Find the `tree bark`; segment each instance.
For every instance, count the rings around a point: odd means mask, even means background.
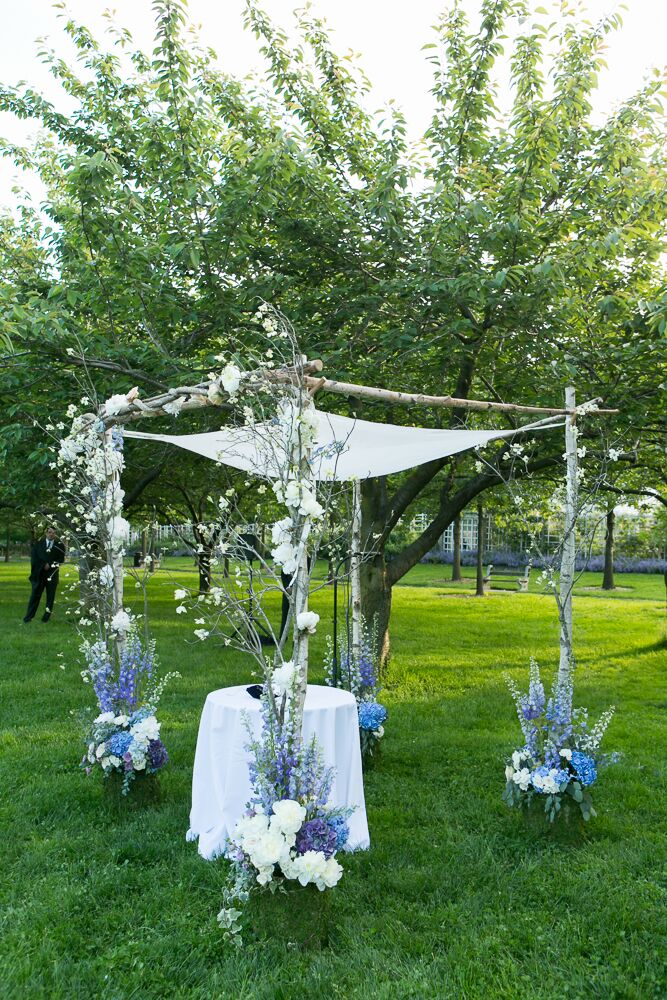
[[[453,582],[462,582],[461,561],[461,515],[460,513],[455,516],[453,527],[453,552],[452,571],[451,578]]]
[[[211,582],[211,547],[205,547],[203,551],[197,552],[196,556],[199,579],[199,594],[206,594],[210,590]]]
[[[483,505],[481,501],[477,504],[478,535],[476,563],[476,596],[484,596],[484,572],[483,568],[484,548],[484,539],[483,535],[484,521]]]
[[[362,609],[365,620],[375,629],[378,640],[377,653],[382,666],[386,665],[390,651],[389,625],[392,599],[392,587],[389,577],[388,568],[383,551],[363,561],[360,568],[360,577],[362,597]]]
[[[613,507],[607,511],[606,520],[606,527],[603,580],[602,587],[603,590],[615,590],[614,571],[614,547],[615,513]]]

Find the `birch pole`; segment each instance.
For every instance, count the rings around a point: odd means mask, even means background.
[[[295,730],[301,733],[308,678],[309,634],[307,629],[299,629],[297,617],[308,609],[310,574],[308,562],[308,542],[311,524],[310,516],[299,514],[298,508],[292,508],[293,537],[298,538],[297,567],[292,580],[293,644],[293,661],[297,671],[298,683],[298,695],[295,706],[296,717],[295,722]],[[310,463],[312,448],[304,439],[303,435],[299,432],[297,448],[297,465],[299,481],[315,490]],[[307,407],[313,407],[312,399],[306,393],[300,391],[298,404],[300,413]]]
[[[109,536],[107,558],[112,570],[113,578],[111,616],[123,610],[124,596],[124,569],[123,565],[124,541],[121,537],[115,537],[113,530],[114,519],[112,516]],[[112,509],[116,508],[116,498],[122,496],[120,484],[120,471],[114,463],[108,467],[107,490],[109,495],[112,499]],[[125,634],[116,632],[113,642],[116,655],[119,660],[125,644]],[[108,429],[104,434],[104,446],[105,455],[113,451],[113,429]]]
[[[351,652],[353,663],[358,666],[361,658],[362,639],[361,634],[361,583],[360,578],[361,554],[361,488],[359,479],[353,481],[353,511],[351,537],[350,566],[351,622]]]
[[[565,503],[565,529],[561,560],[559,588],[560,648],[560,656],[558,676],[560,681],[564,682],[574,667],[572,598],[575,570],[576,548],[576,528],[578,495],[577,440],[575,388],[567,387],[565,397],[565,407],[568,412],[565,425],[566,492]]]

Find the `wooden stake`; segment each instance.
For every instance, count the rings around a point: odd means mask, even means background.
[[[560,641],[559,680],[564,681],[574,667],[572,597],[575,572],[577,503],[578,496],[577,441],[575,401],[575,388],[567,387],[564,404],[569,412],[565,426],[566,487],[564,539],[561,560],[559,588],[560,602]]]
[[[360,579],[361,553],[361,491],[360,480],[353,480],[353,511],[351,537],[350,564],[351,618],[351,651],[353,663],[358,667],[361,657],[362,647],[361,624],[361,584]]]

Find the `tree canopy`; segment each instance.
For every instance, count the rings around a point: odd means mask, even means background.
[[[31,420],[62,413],[84,374],[101,396],[138,383],[150,391],[211,367],[217,354],[234,355],[255,337],[248,321],[262,299],[272,302],[290,317],[309,356],[324,358],[326,375],[393,388],[559,406],[566,383],[576,385],[581,399],[599,396],[622,411],[595,447],[615,447],[664,480],[666,286],[663,265],[667,180],[661,74],[657,74],[598,125],[591,108],[607,36],[621,26],[615,14],[590,27],[567,10],[555,26],[525,0],[481,0],[479,23],[471,26],[456,1],[445,10],[425,51],[433,69],[432,120],[421,142],[411,143],[399,108],[369,112],[369,83],[352,60],[334,53],[323,21],[308,7],[297,15],[300,42],[296,45],[250,0],[244,16],[266,59],[266,81],[235,80],[219,68],[212,51],[197,47],[186,33],[186,6],[179,0],[156,0],[156,48],[151,56],[136,50],[127,32],[114,26],[104,44],[65,15],[62,26],[77,49],[77,66],[48,50],[43,55],[75,110],[66,114],[28,86],[0,88],[0,109],[37,122],[44,131],[29,150],[4,143],[4,153],[39,175],[47,192],[42,206],[23,198],[0,226],[0,332],[7,344],[0,385],[8,421],[2,432],[3,463],[13,471],[49,462]],[[366,585],[385,592],[424,554],[461,508],[500,480],[465,458],[431,464],[391,482],[369,482],[365,488],[366,530],[378,536],[380,553]],[[426,487],[438,494],[430,525],[386,566],[381,544]],[[458,425],[462,412],[407,413],[378,405],[349,403],[353,411],[382,420]],[[527,471],[549,470],[560,460],[561,442],[546,434],[536,445]],[[510,59],[511,108],[505,115],[496,107],[501,60]],[[521,24],[509,54],[501,49],[506,27]]]

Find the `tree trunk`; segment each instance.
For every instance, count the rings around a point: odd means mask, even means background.
[[[451,578],[453,582],[462,582],[461,561],[461,513],[454,518],[453,529],[453,557]]]
[[[385,556],[384,546],[378,546],[374,537],[382,533],[387,515],[387,495],[386,478],[365,479],[361,483],[361,546],[365,553],[360,568],[361,611],[369,627],[376,633],[378,642],[377,651],[381,665],[385,665],[389,655],[389,622],[391,606],[392,585]]]
[[[362,598],[362,611],[367,624],[376,631],[378,639],[378,653],[381,666],[386,665],[390,650],[389,625],[392,597],[392,588],[389,578],[387,564],[383,552],[379,552],[371,558],[363,561],[360,568],[360,578]]]
[[[484,596],[484,571],[483,567],[484,551],[484,537],[483,533],[484,523],[483,505],[480,501],[477,505],[478,531],[476,566],[476,596]]]
[[[614,544],[615,514],[613,506],[607,513],[606,518],[605,552],[604,555],[604,568],[602,590],[615,590],[614,571]]]
[[[199,594],[207,594],[211,585],[211,547],[204,547],[203,551],[198,552],[196,558],[197,566],[199,577]]]

